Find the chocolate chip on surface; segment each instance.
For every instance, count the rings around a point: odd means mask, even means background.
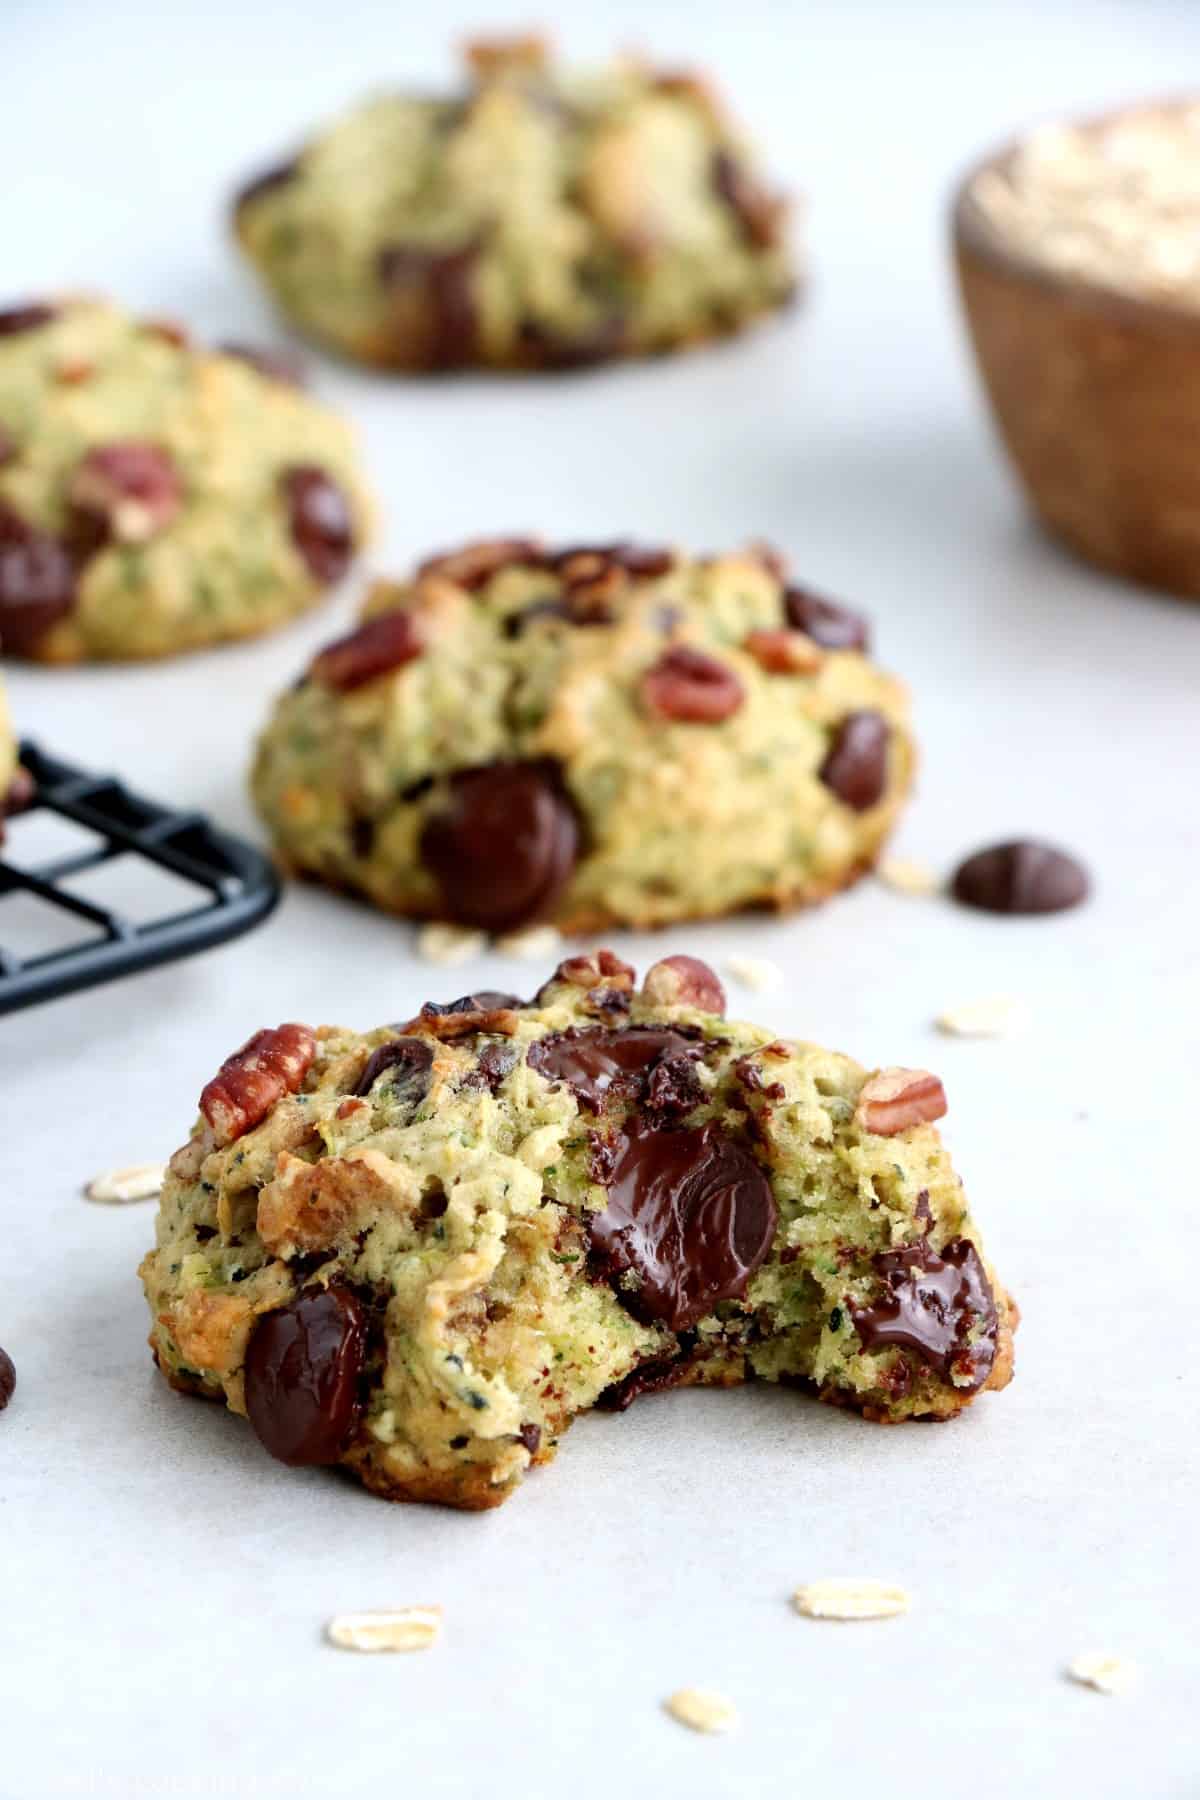
[[[882,715],[872,710],[860,710],[847,714],[837,727],[827,754],[818,771],[819,778],[835,796],[854,811],[867,811],[882,798],[886,790],[890,728]]]
[[[68,489],[69,503],[83,529],[80,535],[85,548],[92,551],[105,543],[136,544],[146,542],[164,530],[177,515],[183,502],[183,485],[172,456],[164,447],[151,442],[127,440],[95,446],[82,457],[71,477]]]
[[[419,246],[391,245],[379,252],[378,267],[380,279],[397,304],[399,325],[403,336],[408,337],[408,316],[414,301],[423,310],[424,363],[433,370],[458,368],[472,361],[477,335],[477,316],[474,291],[474,273],[480,246],[473,242],[457,250],[439,251]]]
[[[982,849],[966,859],[956,870],[950,886],[954,898],[964,905],[999,914],[1028,915],[1058,912],[1079,905],[1089,896],[1090,882],[1086,868],[1070,855],[1050,845],[1031,840],[1012,840]]]
[[[333,1286],[298,1296],[285,1307],[262,1315],[250,1338],[245,1359],[245,1399],[250,1422],[265,1448],[276,1458],[291,1465],[335,1463],[358,1419],[358,1380],[365,1354],[366,1324],[362,1306],[350,1288]]]
[[[580,846],[579,823],[556,764],[546,759],[533,762],[502,762],[460,772],[451,778],[443,807],[427,820],[421,838],[421,858],[440,888],[443,911],[456,922],[495,932],[509,931],[550,913],[573,873]]]
[[[614,1284],[617,1297],[634,1312],[681,1332],[694,1324],[721,1301],[740,1297],[771,1248],[778,1216],[771,1185],[755,1159],[711,1123],[688,1130],[654,1130],[633,1118],[613,1142],[606,1210],[587,1218],[598,1270]],[[637,1279],[637,1289],[628,1289],[620,1277],[632,1273]]]
[[[12,1358],[0,1347],[0,1412],[5,1409],[12,1397],[16,1383],[16,1373]]]

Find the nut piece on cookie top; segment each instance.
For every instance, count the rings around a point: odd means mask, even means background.
[[[321,651],[272,711],[251,775],[255,798],[286,866],[359,893],[394,913],[502,935],[543,924],[571,934],[619,924],[650,926],[764,906],[778,909],[824,899],[855,880],[876,861],[909,792],[915,755],[904,688],[869,659],[863,616],[793,585],[780,556],[761,547],[718,557],[618,539],[553,547],[523,533],[465,544],[426,557],[407,581],[376,584],[359,627]]]
[[[298,388],[293,368],[268,351],[205,349],[172,321],[137,317],[98,297],[70,296],[0,311],[0,644],[5,654],[53,663],[163,656],[272,629],[314,604],[344,574],[369,535],[370,510],[349,428]]]
[[[949,1417],[1010,1380],[1016,1309],[985,1257],[960,1184],[932,1122],[935,1077],[916,1070],[867,1071],[846,1057],[725,1018],[718,978],[695,956],[671,953],[639,977],[620,956],[603,948],[566,956],[531,999],[485,990],[426,1004],[406,1020],[365,1033],[292,1024],[256,1032],[204,1087],[200,1122],[172,1162],[161,1194],[156,1245],[142,1263],[156,1361],[173,1387],[222,1399],[288,1465],[342,1464],[381,1496],[479,1509],[500,1503],[534,1463],[550,1462],[571,1419],[591,1407],[620,1412],[641,1397],[679,1385],[783,1381],[877,1421]]]
[[[528,36],[475,42],[466,48],[466,92],[377,94],[321,129],[296,154],[245,184],[233,203],[233,225],[242,247],[281,309],[307,334],[367,363],[394,370],[445,371],[472,366],[560,370],[676,349],[736,331],[791,300],[797,279],[788,239],[788,203],[758,171],[755,158],[705,80],[627,56],[590,74],[561,69],[543,39]]]

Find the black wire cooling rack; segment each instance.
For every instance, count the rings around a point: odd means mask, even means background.
[[[244,842],[215,828],[200,812],[178,812],[136,794],[117,779],[80,770],[23,741],[19,759],[34,783],[31,797],[12,818],[0,847],[0,1014],[195,953],[242,934],[267,916],[279,900],[279,882],[268,859]],[[112,873],[118,888],[131,895],[148,888],[169,893],[172,901],[158,916],[135,917],[128,906],[112,908],[94,895]],[[22,924],[49,925],[52,937],[68,939],[21,953],[11,948],[9,903],[24,898]],[[41,859],[34,845],[45,834],[28,822],[50,818],[69,822],[63,833],[74,842],[64,853]],[[32,861],[22,854],[22,837],[31,847]]]

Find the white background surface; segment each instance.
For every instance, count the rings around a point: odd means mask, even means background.
[[[810,194],[813,285],[804,309],[747,341],[673,362],[552,382],[394,383],[321,364],[317,390],[356,415],[387,514],[378,567],[483,531],[533,528],[564,539],[629,532],[713,549],[763,534],[789,549],[799,573],[875,613],[880,657],[912,681],[925,766],[897,847],[942,867],[997,835],[1041,831],[1084,854],[1098,879],[1094,903],[1057,921],[990,920],[867,885],[816,914],[619,942],[641,964],[678,946],[720,961],[735,948],[774,958],[787,973],[770,993],[733,992],[734,1010],[875,1060],[934,1065],[951,1095],[946,1131],[996,1261],[1024,1307],[1015,1384],[950,1427],[884,1430],[776,1391],[670,1396],[576,1426],[555,1465],[487,1517],[385,1506],[331,1475],[274,1465],[239,1421],[171,1394],[152,1374],[135,1266],[152,1233],[152,1207],[88,1207],[79,1184],[103,1168],[167,1154],[186,1133],[202,1081],[254,1027],[290,1016],[368,1026],[471,984],[534,986],[543,971],[499,961],[458,973],[418,963],[407,929],[313,891],[290,892],[274,921],[233,948],[0,1022],[4,1159],[0,1339],[18,1364],[19,1392],[0,1423],[0,1794],[19,1800],[55,1795],[681,1795],[1174,1797],[1199,1793],[1196,1382],[1200,614],[1094,576],[1039,539],[1025,521],[974,391],[943,254],[943,198],[962,161],[1035,116],[1180,86],[1196,76],[1200,22],[1194,5],[626,4],[561,7],[560,32],[581,57],[629,40],[719,68],[782,178]],[[74,5],[8,0],[0,8],[3,291],[95,284],[220,336],[276,331],[222,234],[224,192],[367,85],[446,77],[445,42],[461,27],[523,18],[492,0],[450,9],[339,4]],[[49,746],[253,833],[242,784],[250,739],[271,695],[351,613],[350,594],[315,619],[260,644],[144,669],[11,673],[19,724]],[[445,1641],[426,1656],[368,1660],[326,1649],[321,1627],[337,1609],[440,1601]],[[835,1573],[879,1574],[914,1591],[911,1616],[877,1626],[816,1625],[788,1609],[797,1582]],[[936,1010],[1000,991],[1025,997],[1031,1026],[1005,1042],[949,1043],[931,1032]],[[659,1701],[685,1683],[719,1687],[742,1709],[735,1737],[699,1739],[661,1715]],[[1139,1659],[1141,1688],[1117,1701],[1066,1684],[1063,1662],[1093,1645]]]

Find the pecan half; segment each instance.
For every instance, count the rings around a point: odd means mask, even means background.
[[[309,1026],[293,1022],[259,1031],[221,1065],[217,1075],[202,1090],[199,1109],[212,1128],[217,1146],[226,1146],[260,1123],[285,1094],[298,1092],[316,1054],[315,1035]]]
[[[685,645],[678,645],[667,650],[644,674],[639,685],[642,703],[650,713],[670,721],[711,724],[722,722],[739,710],[745,698],[744,686],[733,670],[705,653]]]
[[[685,954],[675,954],[659,961],[648,970],[643,983],[643,994],[655,1005],[684,1006],[723,1016],[726,1008],[726,995],[722,984],[711,967],[699,959]]]
[[[946,1114],[948,1106],[942,1080],[927,1071],[892,1067],[880,1071],[868,1078],[860,1092],[854,1117],[860,1128],[879,1136],[894,1136],[915,1125],[935,1121]]]
[[[414,613],[401,609],[373,618],[348,635],[335,641],[318,654],[310,668],[310,676],[336,691],[347,692],[407,664],[422,654],[424,643]]]
[[[811,638],[802,632],[783,629],[750,631],[742,646],[766,672],[781,674],[812,674],[819,669],[824,659],[821,650]]]
[[[635,969],[604,947],[593,952],[581,954],[566,959],[559,964],[552,979],[588,989],[602,983],[612,986],[623,992],[631,993],[637,976]]]
[[[439,553],[428,558],[417,567],[417,579],[437,575],[469,591],[477,591],[502,569],[515,565],[543,566],[545,560],[540,542],[534,538],[514,537],[476,541],[465,545],[458,550]]]
[[[170,453],[159,444],[129,440],[97,446],[86,453],[75,469],[68,488],[68,500],[93,547],[110,540],[125,544],[144,543],[164,530],[179,512],[183,498],[182,482]]]

